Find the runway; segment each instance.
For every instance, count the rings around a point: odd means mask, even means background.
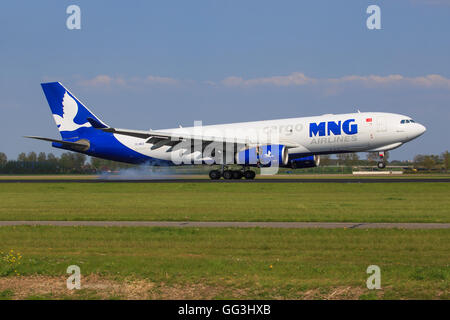
[[[257,178],[254,180],[213,180],[205,179],[179,178],[164,178],[160,179],[0,179],[0,184],[3,183],[450,183],[450,178]]]
[[[33,226],[62,226],[66,227],[81,226],[106,227],[174,227],[183,228],[187,227],[198,228],[267,228],[290,229],[304,229],[309,228],[332,229],[450,229],[450,223],[370,223],[336,222],[214,222],[166,221],[0,221],[0,226],[20,226],[24,225]]]

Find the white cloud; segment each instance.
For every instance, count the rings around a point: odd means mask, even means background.
[[[346,85],[357,85],[372,88],[378,87],[409,86],[425,88],[439,88],[450,89],[450,79],[438,74],[432,74],[414,77],[409,77],[398,74],[392,74],[383,76],[377,75],[347,75],[336,78],[316,78],[307,76],[303,73],[299,72],[294,72],[288,75],[274,76],[244,79],[243,77],[233,76],[228,77],[219,82],[207,81],[180,80],[173,78],[150,75],[145,77],[135,77],[127,78],[104,75],[98,75],[91,79],[79,80],[79,84],[83,86],[96,87],[127,86],[150,86],[155,85],[174,86],[182,84],[187,85],[193,85],[197,84],[218,87],[222,86],[243,88],[252,87],[296,87],[313,86],[325,89],[330,92],[334,92]]]
[[[289,75],[285,76],[277,76],[258,78],[251,79],[245,80],[240,77],[231,76],[222,80],[222,84],[226,86],[254,86],[263,85],[286,86],[297,86],[315,83],[317,80],[306,76],[302,73],[298,72],[294,72]]]
[[[450,89],[450,79],[437,74],[431,74],[423,77],[409,78],[408,81],[411,81],[413,84],[426,87],[445,87]]]
[[[276,76],[260,78],[246,79],[239,77],[233,76],[223,79],[221,83],[226,86],[246,87],[255,86],[278,86],[276,87],[318,85],[326,87],[330,87],[348,84],[359,84],[368,87],[374,87],[392,85],[410,85],[419,87],[434,88],[445,88],[450,89],[450,79],[437,74],[433,74],[416,77],[407,77],[397,74],[385,75],[387,76],[371,75],[364,76],[356,75],[349,75],[338,78],[315,78],[309,77],[302,73],[298,72],[294,72],[289,75],[283,76]]]
[[[391,74],[393,75],[381,76],[376,75],[362,76],[352,75],[339,78],[329,79],[324,80],[332,84],[356,83],[360,83],[368,87],[384,86],[389,85],[410,85],[419,87],[434,88],[445,88],[450,89],[450,79],[436,74],[432,74],[424,76],[414,77],[406,77],[401,75],[395,74]]]
[[[109,86],[113,84],[120,85],[121,85],[125,84],[124,80],[120,77],[116,78],[106,75],[98,75],[91,79],[87,79],[81,80],[78,82],[83,86],[96,86],[94,87],[101,86]]]
[[[162,77],[149,75],[145,80],[147,83],[154,84],[167,84],[171,85],[178,84],[179,82],[179,80],[167,77]]]
[[[340,78],[334,78],[324,79],[324,81],[334,84],[338,84],[352,82],[357,82],[362,83],[368,85],[376,85],[393,83],[401,81],[405,78],[400,75],[377,76],[377,75],[362,76],[354,75],[350,75],[348,76],[344,76]]]
[[[162,85],[177,85],[180,81],[173,78],[150,75],[143,78],[139,77],[133,77],[128,79],[121,77],[114,77],[106,75],[98,75],[91,79],[80,80],[79,84],[83,86],[100,87],[108,87],[113,85],[118,86],[134,85],[136,84],[153,85],[157,84]]]

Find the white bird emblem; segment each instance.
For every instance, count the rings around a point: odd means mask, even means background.
[[[81,127],[91,127],[90,123],[86,122],[86,123],[80,125],[75,123],[74,120],[78,112],[78,104],[66,91],[63,98],[62,103],[63,116],[57,115],[58,114],[53,114],[56,124],[60,131],[72,131],[76,130]]]

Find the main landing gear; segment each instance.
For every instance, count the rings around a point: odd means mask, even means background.
[[[251,170],[244,167],[240,170],[230,170],[224,166],[222,166],[222,170],[212,170],[209,172],[209,176],[211,180],[218,180],[222,177],[226,180],[233,180],[231,179],[238,180],[244,178],[248,180],[251,180],[255,178],[256,174],[255,172]]]
[[[211,180],[216,180],[220,179],[221,175],[220,171],[218,170],[212,170],[209,172],[209,176]]]
[[[386,166],[384,159],[385,153],[384,155],[384,150],[383,152],[379,152],[378,157],[379,155],[379,160],[377,164],[377,167],[380,169],[384,169]]]

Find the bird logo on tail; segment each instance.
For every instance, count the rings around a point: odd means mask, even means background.
[[[91,127],[91,125],[88,121],[83,124],[78,124],[74,122],[74,118],[75,118],[78,112],[78,103],[69,95],[67,91],[66,91],[63,97],[62,102],[62,106],[63,113],[62,117],[57,114],[53,114],[54,119],[59,130],[60,131],[74,131],[82,127]]]

